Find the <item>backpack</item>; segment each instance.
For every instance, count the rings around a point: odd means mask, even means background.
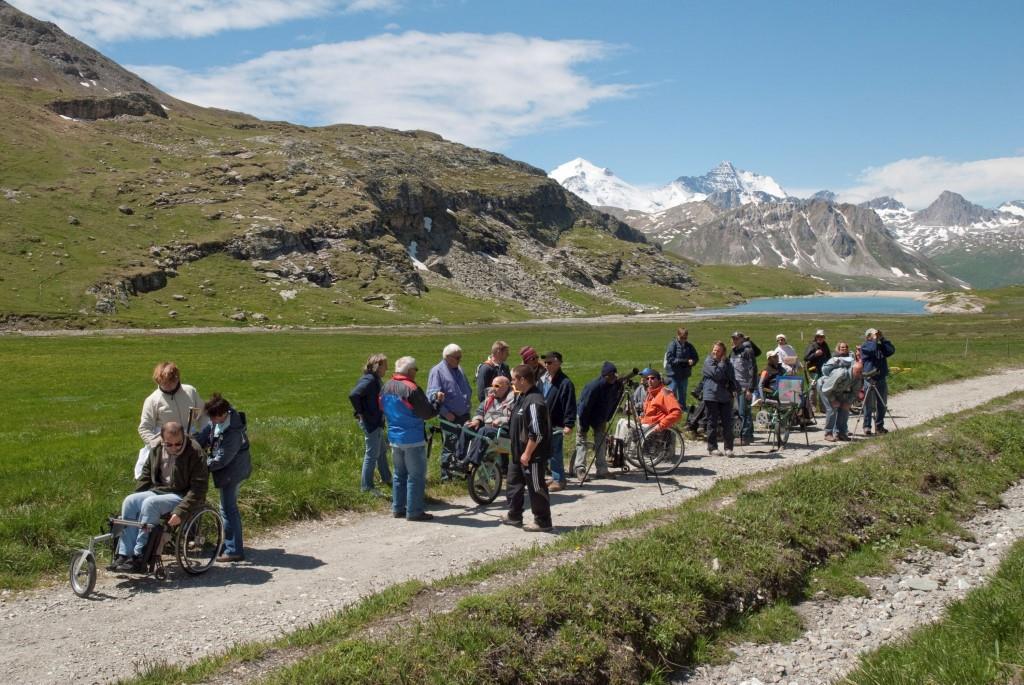
[[[842,367],[838,367],[822,379],[820,389],[822,394],[828,397],[831,397],[836,394],[850,391],[853,385],[851,372],[848,368]]]

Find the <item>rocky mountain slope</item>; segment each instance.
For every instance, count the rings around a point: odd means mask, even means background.
[[[1024,281],[1024,202],[1007,203],[994,211],[969,202],[959,194],[945,191],[928,207],[914,213],[892,198],[878,198],[862,205],[875,211],[900,243],[919,252],[947,271],[977,287],[994,287]]]
[[[521,318],[529,315],[650,308],[637,294],[643,284],[683,295],[693,284],[684,262],[647,243],[643,234],[587,205],[535,168],[494,153],[451,143],[432,133],[343,125],[313,129],[190,105],[173,99],[50,24],[35,20],[0,0],[0,251],[0,313],[10,324],[40,316],[73,325],[178,325],[249,321],[289,324]]]
[[[853,205],[822,200],[791,200],[780,202],[749,204],[723,212],[708,220],[676,224],[677,236],[666,244],[667,249],[705,263],[782,267],[822,278],[837,286],[855,287],[869,278],[893,288],[954,287],[963,285],[919,255],[899,244],[873,210]]]
[[[620,178],[607,168],[599,167],[584,159],[577,158],[552,170],[549,175],[564,187],[594,206],[611,207],[648,213],[660,213],[686,203],[706,201],[720,208],[733,208],[749,202],[769,202],[787,197],[787,193],[770,177],[737,169],[726,160],[702,176],[681,176],[666,185],[651,190],[635,186]]]

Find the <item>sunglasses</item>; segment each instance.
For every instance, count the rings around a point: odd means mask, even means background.
[[[166,447],[174,449],[179,448],[185,443],[182,442],[163,442]]]

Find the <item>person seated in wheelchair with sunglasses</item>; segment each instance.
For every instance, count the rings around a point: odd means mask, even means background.
[[[197,443],[186,435],[183,425],[170,421],[161,427],[161,443],[153,448],[148,460],[144,464],[134,492],[125,498],[122,505],[121,518],[128,521],[135,521],[152,526],[159,524],[162,517],[170,514],[167,524],[172,527],[180,525],[192,508],[205,502],[209,477],[205,456]],[[149,561],[144,556],[150,534],[150,528],[126,526],[120,536],[116,554],[109,570],[132,573],[147,573]]]
[[[667,430],[676,424],[682,418],[682,409],[672,390],[663,384],[662,377],[657,370],[645,369],[644,381],[647,391],[640,422],[646,436],[655,435]]]

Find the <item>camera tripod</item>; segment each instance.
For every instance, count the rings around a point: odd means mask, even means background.
[[[853,433],[855,434],[859,431],[862,420],[867,413],[870,406],[872,413],[877,415],[874,404],[877,403],[883,408],[883,416],[887,417],[891,423],[894,430],[898,430],[899,428],[891,412],[876,385],[875,380],[868,378],[865,383],[864,398],[862,402],[862,410],[856,421]]]

